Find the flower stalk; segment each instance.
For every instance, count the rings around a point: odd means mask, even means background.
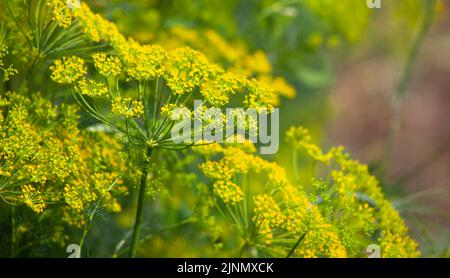
[[[153,148],[149,146],[147,149],[144,162],[144,167],[141,176],[139,189],[138,202],[136,213],[135,223],[134,225],[131,243],[131,247],[129,253],[129,257],[135,257],[139,241],[140,233],[142,224],[145,195],[147,178],[148,174],[148,165],[152,156]]]

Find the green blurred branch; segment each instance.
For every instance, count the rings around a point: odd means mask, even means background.
[[[393,115],[390,122],[388,137],[386,144],[385,152],[380,162],[378,172],[383,175],[391,158],[394,147],[397,140],[398,134],[401,127],[401,119],[406,93],[407,86],[410,80],[418,57],[419,51],[433,22],[435,12],[436,0],[426,1],[426,8],[424,18],[422,24],[409,52],[408,57],[404,66],[401,77],[396,90],[393,96]]]
[[[138,204],[136,212],[136,217],[133,232],[131,243],[131,249],[130,247],[129,257],[135,257],[139,241],[141,227],[142,225],[143,214],[143,210],[145,198],[145,192],[147,180],[148,172],[148,165],[152,156],[153,148],[147,147],[145,158],[143,171],[141,176],[138,199]]]

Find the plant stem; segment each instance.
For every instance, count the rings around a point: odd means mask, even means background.
[[[292,158],[292,165],[294,173],[295,181],[296,182],[300,181],[299,180],[299,176],[298,167],[298,151],[294,148],[293,147]]]
[[[15,235],[15,225],[16,227],[15,218],[15,206],[11,206],[11,243],[10,256],[12,259],[15,255],[15,244],[16,240]]]
[[[91,224],[92,220],[92,216],[91,218],[90,216],[88,222],[83,231],[83,233],[79,243],[80,250],[82,250],[85,240],[90,229]]]
[[[294,252],[298,246],[305,237],[307,235],[308,231],[305,232],[305,233],[301,235],[301,236],[290,251],[286,257],[286,258],[290,258],[291,256]]]
[[[188,218],[181,221],[155,230],[155,231],[151,232],[142,238],[138,241],[140,243],[145,242],[155,235],[156,235],[169,230],[178,228],[179,227],[190,223],[194,223],[195,222],[194,218],[190,217],[188,217]],[[119,246],[123,240],[116,246],[116,250],[112,256],[113,258],[117,258],[119,256],[123,254],[128,250],[129,252],[129,247],[127,248],[122,249]]]
[[[413,71],[415,65],[418,57],[419,51],[428,31],[432,24],[435,12],[435,6],[436,0],[429,0],[427,4],[424,18],[419,31],[408,54],[407,60],[404,66],[401,77],[396,90],[393,96],[393,104],[394,108],[393,115],[390,122],[388,137],[386,144],[385,152],[381,160],[379,169],[380,174],[383,174],[386,167],[389,162],[401,125],[401,117],[408,83],[411,78]]]
[[[148,173],[148,169],[147,167],[150,161],[152,155],[153,149],[152,147],[148,146],[144,160],[144,165],[143,170],[141,176],[139,191],[138,200],[138,206],[137,206],[135,222],[133,232],[131,243],[131,249],[130,247],[129,257],[135,257],[139,241],[140,232],[142,224],[143,212],[145,192]]]

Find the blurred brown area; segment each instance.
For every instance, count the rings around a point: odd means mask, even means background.
[[[387,171],[381,178],[384,186],[401,187],[401,191],[419,197],[442,216],[439,221],[450,229],[450,138],[450,21],[447,16],[433,26],[422,45],[411,79],[408,83],[401,118],[401,125],[387,167]],[[333,144],[344,145],[358,159],[369,164],[380,160],[385,152],[389,129],[389,124],[394,110],[392,100],[409,50],[407,47],[402,55],[393,55],[385,50],[370,48],[363,51],[359,51],[341,65],[334,85],[332,89],[330,102],[334,107],[334,114],[328,127],[330,139]],[[447,7],[445,14],[449,12]]]

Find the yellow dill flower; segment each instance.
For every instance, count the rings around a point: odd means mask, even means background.
[[[374,236],[374,231],[380,230],[381,234],[377,239],[378,243],[382,248],[382,257],[415,257],[419,255],[416,242],[408,236],[408,229],[398,213],[384,196],[376,178],[369,173],[368,167],[351,158],[341,147],[331,149],[327,154],[323,154],[321,149],[311,141],[311,137],[305,128],[299,127],[289,129],[286,138],[296,149],[304,149],[309,156],[316,160],[329,164],[332,159],[338,167],[331,170],[332,184],[318,186],[326,188],[327,194],[333,195],[332,199],[325,197],[322,205],[323,211],[333,219],[332,223],[336,228],[339,236],[346,249],[347,254],[351,256],[357,256],[368,243],[365,239],[361,239],[358,235],[364,234],[369,238]],[[339,217],[333,217],[333,213],[339,213]]]
[[[188,47],[184,47],[182,48],[178,48],[168,53],[168,59],[167,70],[165,74],[165,77],[167,81],[167,86],[171,89],[174,94],[181,94],[190,93],[196,87],[200,86],[203,80],[206,79],[213,74],[211,65],[203,54]]]
[[[1,81],[5,82],[9,80],[11,76],[18,74],[18,72],[14,67],[13,69],[13,65],[6,66],[4,61],[3,58],[9,53],[8,50],[8,46],[0,44],[0,72],[2,72],[2,76]]]
[[[169,118],[172,120],[177,120],[188,119],[192,117],[192,113],[188,108],[183,105],[179,105],[171,103],[170,103],[163,105],[160,110],[161,116]]]
[[[215,162],[211,161],[207,161],[207,162],[201,164],[200,166],[200,170],[208,177],[214,180],[229,180],[233,177],[234,171],[228,167],[228,165],[222,161]]]
[[[191,94],[195,88],[199,88],[202,95],[209,104],[217,106],[222,106],[229,102],[229,97],[237,92],[245,92],[244,106],[253,108],[272,110],[277,93],[255,79],[248,80],[246,74],[232,74],[219,66],[208,61],[202,53],[189,47],[179,47],[168,51],[158,45],[142,45],[131,39],[126,39],[118,30],[116,26],[99,15],[92,12],[87,5],[83,4],[75,12],[75,16],[81,25],[85,27],[85,32],[89,34],[95,42],[102,40],[110,44],[124,63],[124,68],[131,80],[151,80],[161,77],[165,80],[164,85],[170,88],[171,92],[176,95]],[[264,60],[266,55],[258,51],[253,57],[258,60]],[[264,66],[257,72],[265,72],[270,71],[270,64]]]
[[[254,213],[255,213],[254,220],[257,222],[265,220],[269,222],[271,228],[273,228],[281,226],[284,220],[284,218],[281,212],[281,209],[273,198],[273,197],[266,194],[261,194],[254,197],[254,206],[255,204]]]
[[[263,51],[259,50],[252,54],[253,55],[248,55],[244,61],[246,70],[247,69],[251,71],[249,72],[260,74],[267,74],[271,72],[272,71],[272,67],[266,55]]]
[[[243,193],[240,187],[230,181],[219,180],[213,184],[213,190],[216,195],[222,199],[224,203],[228,203],[232,205],[233,205],[242,201],[243,199]]]
[[[216,78],[209,79],[201,85],[201,94],[212,106],[217,107],[221,107],[229,102],[229,96],[234,94],[242,89],[243,79],[232,73],[226,72],[220,69],[218,69],[216,74]]]
[[[31,96],[31,100],[33,104],[34,108],[33,111],[39,119],[43,119],[52,120],[56,118],[58,114],[57,107],[58,106],[53,105],[49,100],[42,97],[40,93],[36,93]]]
[[[272,102],[272,105],[276,106],[279,105],[280,101],[280,96],[288,98],[292,98],[296,96],[296,91],[294,87],[287,83],[285,79],[281,77],[274,77],[274,78],[268,75],[262,75],[257,78],[259,82],[263,83],[264,84],[268,87],[270,87],[274,94]]]
[[[268,173],[268,179],[274,187],[279,187],[287,185],[289,183],[285,169],[279,165],[275,163],[268,162],[263,160],[258,160],[258,158],[255,162],[259,163],[260,168]]]
[[[273,229],[270,224],[270,221],[266,219],[263,219],[257,222],[258,228],[258,240],[262,242],[263,244],[267,245],[271,245],[274,237],[273,233]]]
[[[73,18],[73,13],[72,9],[76,4],[77,0],[46,0],[46,3],[48,7],[53,19],[57,22],[60,27],[66,28],[70,26],[72,22]]]
[[[94,64],[98,72],[105,77],[116,76],[120,74],[122,70],[122,66],[121,62],[119,58],[114,56],[108,56],[104,53],[103,52],[95,54],[92,57],[94,61]]]
[[[316,205],[309,201],[307,194],[298,186],[292,185],[289,181],[284,169],[275,163],[266,161],[250,154],[238,148],[228,146],[221,149],[223,156],[219,161],[208,161],[200,165],[201,171],[208,177],[214,180],[214,184],[219,182],[226,183],[241,174],[252,172],[266,175],[263,179],[266,186],[265,190],[269,190],[270,194],[257,194],[253,199],[254,214],[251,219],[258,230],[256,239],[259,244],[279,247],[276,243],[279,239],[277,234],[283,233],[290,236],[281,238],[283,241],[291,240],[293,245],[302,237],[302,243],[294,255],[299,256],[324,257],[346,257],[347,253],[336,229],[324,218]],[[251,194],[250,191],[243,194]]]
[[[75,82],[81,78],[86,75],[87,71],[86,65],[84,60],[80,58],[75,56],[65,57],[55,60],[53,65],[50,67],[52,80],[58,83],[63,84],[71,84]]]
[[[96,81],[92,79],[87,79],[83,78],[77,82],[77,90],[82,94],[87,95],[93,97],[100,97],[105,95],[108,94],[108,89],[106,84],[105,83]]]
[[[203,44],[209,49],[213,49],[213,51],[217,51],[218,55],[225,57],[225,59],[231,62],[239,62],[239,59],[246,55],[246,51],[241,43],[229,43],[216,32],[210,29],[209,30],[205,30],[204,35],[207,42]],[[271,67],[269,64],[269,66],[265,65],[265,67]]]
[[[231,147],[224,149],[223,153],[224,153],[223,161],[228,168],[233,169],[233,172],[243,174],[248,173],[248,172],[252,166],[252,164],[248,163],[251,161],[252,155],[248,154],[243,150],[239,148]]]
[[[82,200],[75,186],[67,184],[64,188],[64,195],[65,201],[69,206],[75,210],[80,212],[84,209],[84,205]]]
[[[287,130],[286,135],[286,141],[297,150],[305,150],[314,160],[322,162],[328,164],[332,158],[332,154],[331,152],[324,154],[320,148],[316,144],[312,143],[312,138],[307,129],[302,127],[292,127]]]
[[[138,117],[144,114],[144,107],[142,101],[137,100],[127,97],[117,97],[113,99],[112,104],[112,112],[126,117],[127,118],[133,118]]]
[[[74,16],[83,28],[85,34],[86,34],[90,37],[92,41],[97,42],[103,39],[108,41],[115,42],[121,42],[126,40],[120,33],[116,25],[108,21],[98,14],[93,13],[89,7],[86,3],[81,3],[80,7],[73,10]]]
[[[22,194],[23,202],[29,207],[36,213],[42,213],[44,210],[46,206],[43,199],[42,195],[36,188],[31,185],[25,185],[23,186],[22,187]]]
[[[247,81],[245,85],[244,85],[248,92],[245,97],[244,102],[247,108],[252,108],[258,111],[264,110],[271,111],[273,107],[273,99],[274,93],[270,88],[254,79],[252,79]]]
[[[152,80],[162,76],[165,72],[165,67],[164,65],[167,58],[167,51],[158,45],[152,45],[140,46],[137,42],[131,41],[126,47],[120,46],[120,50],[123,55],[126,66],[127,74],[132,78],[138,80]]]

